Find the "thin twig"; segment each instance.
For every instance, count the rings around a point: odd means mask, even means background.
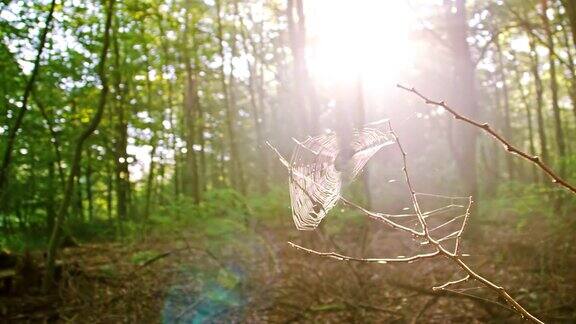
[[[418,194],[414,189],[408,171],[407,154],[402,145],[399,138],[394,131],[389,121],[390,132],[393,137],[402,156],[404,177],[409,190],[411,199],[421,228],[419,231],[404,227],[376,213],[367,210],[349,201],[342,199],[346,203],[358,209],[368,216],[373,217],[379,216],[383,220],[394,227],[407,231],[418,237],[425,239],[425,243],[435,246],[434,252],[420,254],[410,257],[386,258],[360,258],[352,257],[333,252],[321,252],[306,248],[290,242],[289,243],[293,248],[323,257],[331,258],[341,261],[353,261],[367,263],[408,263],[418,260],[444,256],[458,265],[467,274],[466,281],[470,278],[475,280],[496,293],[511,306],[514,311],[524,318],[536,323],[544,323],[524,309],[503,287],[495,284],[474,271],[461,259],[460,250],[460,238],[466,226],[472,199],[468,197],[469,203],[462,226],[459,230],[442,239],[437,240],[431,237],[424,213],[422,212],[417,198]],[[509,151],[513,151],[530,159],[528,155],[514,148],[499,135],[491,130],[489,126],[484,126],[458,114],[444,103],[432,101],[413,89],[409,89],[398,85],[402,88],[418,95],[428,103],[440,106],[451,112],[457,119],[461,119],[490,133],[497,139],[506,145]],[[453,253],[449,251],[441,245],[441,241],[448,237],[456,239],[456,245]],[[293,172],[291,165],[282,157],[276,149],[269,144],[292,174]],[[551,170],[544,168],[544,170],[555,176]],[[539,159],[535,159],[535,163],[541,163]],[[452,283],[445,284],[443,290]]]
[[[467,276],[461,279],[452,281],[449,281],[439,286],[436,286],[432,288],[434,291],[438,290],[442,290],[452,285],[454,285],[468,281],[470,278],[470,276],[468,274]]]
[[[534,156],[521,150],[514,146],[499,134],[487,123],[480,123],[460,114],[443,101],[436,101],[429,98],[421,93],[413,87],[411,88],[398,84],[397,87],[412,93],[419,97],[427,104],[444,108],[447,111],[455,118],[478,128],[489,134],[502,144],[509,153],[517,155],[535,164],[551,178],[553,183],[555,183],[569,190],[574,194],[576,194],[576,187],[565,180],[554,172],[549,166],[545,164],[539,156],[534,155]]]
[[[437,250],[433,252],[420,254],[410,257],[386,258],[361,258],[353,257],[334,252],[321,252],[311,249],[303,247],[292,242],[288,242],[289,245],[294,248],[305,252],[323,257],[335,259],[339,261],[351,261],[367,263],[377,263],[381,264],[392,263],[410,263],[419,260],[431,258],[435,257],[440,255],[440,251]]]
[[[388,284],[403,289],[413,291],[420,294],[429,295],[437,295],[445,297],[460,297],[470,299],[486,305],[491,305],[496,306],[509,311],[513,312],[514,310],[506,305],[493,300],[488,299],[475,295],[452,290],[448,289],[437,290],[437,291],[427,289],[416,286],[403,282],[399,282],[396,280],[387,280]]]
[[[458,254],[458,246],[456,246],[455,253],[451,253],[442,246],[439,241],[434,240],[430,237],[426,222],[424,221],[408,171],[406,153],[397,135],[394,135],[396,140],[397,145],[403,157],[404,166],[403,167],[406,183],[411,194],[411,197],[416,211],[419,215],[424,231],[429,242],[434,245],[441,254],[453,261],[472,278],[478,281],[488,288],[494,291],[510,305],[522,318],[526,318],[535,323],[544,323],[526,310],[502,287],[495,284],[474,271],[462,260]],[[457,114],[443,103],[441,105],[446,109],[452,111],[455,116],[460,116],[456,119],[463,119],[465,118]],[[414,89],[412,89],[413,92],[425,98]],[[472,123],[477,124],[476,122],[466,119]],[[391,126],[390,126],[393,134],[395,134]],[[463,229],[466,224],[464,223],[462,227]],[[426,98],[428,103],[430,100]],[[498,136],[497,138],[502,138]]]
[[[159,260],[171,255],[173,253],[178,250],[174,250],[159,254],[147,260],[139,266],[139,269],[143,268]]]
[[[470,209],[472,205],[473,201],[471,195],[469,198],[469,204],[464,216],[464,219],[460,229],[457,235],[456,240],[454,254],[456,255],[460,255],[461,239],[463,233],[467,225],[469,216],[470,214]]]

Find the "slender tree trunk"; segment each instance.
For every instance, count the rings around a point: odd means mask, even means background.
[[[517,63],[513,64],[514,68],[515,76],[515,80],[520,92],[522,102],[524,106],[526,114],[526,120],[528,128],[529,146],[529,151],[532,156],[536,155],[536,148],[534,138],[534,129],[533,122],[532,111],[530,103],[528,99],[528,94],[524,90],[521,80],[521,74]],[[531,168],[532,172],[532,178],[534,182],[539,182],[537,167],[533,165]],[[515,56],[513,61],[517,62],[517,57]]]
[[[200,193],[200,198],[201,200],[202,193],[207,190],[209,180],[207,173],[208,167],[209,167],[206,161],[206,141],[204,135],[206,130],[205,119],[206,115],[197,93],[198,93],[198,83],[196,83],[196,88],[195,93],[196,99],[196,129],[197,127],[196,139],[199,143],[200,149],[196,154],[198,166],[198,186]],[[199,75],[201,68],[201,62],[198,48],[196,46],[194,51],[192,50],[194,66],[192,70],[194,78],[194,80],[199,80]],[[191,32],[193,43],[197,44],[196,28],[192,28],[192,32]]]
[[[486,168],[491,172],[486,182],[487,186],[487,193],[490,197],[494,197],[496,193],[497,187],[501,180],[501,169],[500,165],[501,155],[501,151],[497,143],[489,142],[485,145],[491,150],[489,155],[487,150],[483,150],[485,160]],[[491,118],[490,122],[494,128],[500,130],[503,128],[502,123],[502,108],[500,92],[499,88],[496,85],[497,80],[496,75],[492,75],[494,87],[493,86],[494,96],[494,102],[493,107],[490,112]],[[489,156],[491,158],[485,158]]]
[[[92,171],[91,152],[89,148],[87,151],[86,170],[85,174],[86,182],[86,196],[88,204],[88,218],[89,222],[93,222],[94,218],[94,205],[93,200],[92,177]]]
[[[570,23],[572,38],[574,46],[576,46],[576,1],[572,0],[562,0],[562,3],[566,11],[566,16],[567,14]]]
[[[238,139],[235,144],[237,153],[235,153],[237,157],[236,166],[235,168],[241,177],[237,181],[237,186],[242,194],[246,194],[247,188],[247,180],[244,173],[245,172],[242,159],[243,154],[240,154],[241,150],[239,142],[240,142],[242,132],[237,131],[238,119],[238,111],[240,108],[238,104],[239,97],[236,90],[237,86],[234,74],[236,68],[232,61],[238,57],[238,48],[236,38],[236,31],[234,28],[229,44],[231,51],[231,59],[229,63],[230,74],[228,76],[227,90],[228,96],[228,100],[230,107],[231,116],[230,121],[232,125],[229,129],[233,130]],[[223,10],[222,14],[225,14],[226,10]],[[231,182],[234,183],[234,177]],[[233,146],[231,142],[229,146]]]
[[[171,145],[171,148],[174,153],[174,168],[172,180],[173,180],[173,188],[174,196],[178,197],[180,195],[179,186],[178,159],[178,155],[176,141],[178,135],[178,131],[175,113],[173,93],[174,92],[172,79],[166,79],[167,93],[167,107],[169,110],[169,114],[168,118],[170,125],[171,134],[172,138],[168,141]],[[167,38],[163,37],[162,40],[162,46],[164,61],[164,67],[170,66],[171,62],[171,57]],[[164,28],[162,23],[163,17],[159,15],[157,21],[161,36],[165,34]]]
[[[103,43],[98,70],[101,86],[101,90],[99,99],[97,109],[89,124],[76,141],[73,158],[72,157],[70,172],[67,179],[63,200],[59,208],[47,251],[46,270],[43,282],[43,290],[46,291],[54,284],[54,275],[56,255],[59,245],[66,212],[70,204],[71,198],[74,191],[74,179],[79,173],[80,165],[82,156],[83,146],[85,142],[94,132],[97,128],[102,118],[106,102],[107,95],[109,90],[107,81],[106,70],[106,61],[108,52],[113,12],[115,0],[107,0],[106,21],[104,31]]]
[[[535,42],[531,36],[530,40],[531,58],[531,65],[532,75],[534,78],[536,100],[537,124],[539,137],[540,147],[540,154],[544,162],[549,162],[549,157],[547,143],[547,139],[545,125],[544,121],[543,104],[543,84],[540,76],[539,61],[538,54],[536,50]]]
[[[175,197],[180,197],[179,183],[180,179],[178,169],[178,163],[179,165],[178,156],[179,154],[177,144],[178,130],[176,126],[178,124],[175,121],[176,118],[173,103],[173,90],[172,85],[170,80],[168,80],[168,104],[170,108],[170,113],[169,117],[171,128],[172,133],[171,143],[171,148],[173,152],[174,156],[173,179],[172,177],[173,185],[173,192]]]
[[[466,14],[466,0],[455,0],[456,11],[452,13],[448,10],[449,27],[448,31],[452,49],[452,55],[454,63],[454,80],[457,87],[455,100],[455,106],[461,107],[463,114],[475,119],[479,113],[475,76],[475,67],[472,61],[469,46],[467,41],[468,33],[468,28]],[[455,137],[454,139],[456,151],[456,161],[465,192],[477,198],[478,187],[477,189],[476,153],[477,131],[465,125],[459,123],[454,125]]]
[[[153,187],[154,191],[154,195],[156,198],[156,202],[161,205],[166,203],[163,193],[163,185],[165,180],[166,172],[166,165],[163,163],[158,163],[158,175],[156,181],[155,180],[156,184]],[[164,157],[160,154],[160,160],[162,161]]]
[[[510,101],[509,94],[508,85],[506,81],[506,73],[504,63],[504,59],[501,46],[499,36],[495,42],[497,50],[498,65],[497,66],[500,77],[500,82],[502,82],[502,91],[504,98],[504,118],[503,133],[505,137],[508,141],[514,142],[513,133],[511,124],[510,109]],[[509,177],[511,180],[515,178],[515,168],[513,158],[514,158],[510,153],[505,155],[508,172]]]
[[[263,52],[263,46],[262,42],[257,43],[250,35],[249,39],[252,47],[254,49],[255,59],[254,67],[255,71],[255,86],[257,94],[259,114],[261,121],[259,124],[260,131],[263,138],[265,140],[271,139],[272,135],[269,118],[270,114],[277,114],[277,109],[271,109],[269,108],[266,100],[267,96],[266,84],[264,79],[265,73],[265,55]],[[272,167],[272,160],[270,157],[270,151],[263,149],[263,155],[265,158],[267,172],[272,173],[268,175],[268,179],[273,178],[274,166],[278,165],[276,162]],[[263,21],[256,25],[258,26],[257,30],[260,34],[264,32]],[[279,136],[278,127],[275,127],[273,133]],[[284,68],[280,64],[279,69],[283,70]]]
[[[306,59],[306,19],[302,0],[288,0],[287,7],[287,15],[290,40],[290,47],[293,59],[294,101],[295,110],[300,118],[299,122],[301,126],[300,135],[317,135],[320,129],[319,120],[319,106],[317,96],[314,88],[310,80]]]
[[[548,0],[541,0],[543,12],[542,17],[541,15],[546,35],[547,44],[550,54],[549,53],[550,77],[550,86],[552,97],[552,104],[554,119],[556,143],[561,161],[560,164],[560,174],[565,175],[565,163],[564,158],[566,154],[566,149],[564,139],[564,135],[562,127],[561,115],[559,106],[558,83],[556,72],[556,62],[553,54],[555,45],[552,30],[546,14],[548,7]]]
[[[106,172],[107,176],[106,191],[106,204],[107,218],[110,223],[112,222],[112,218],[113,208],[112,203],[113,197],[112,199],[113,191],[113,174],[112,169],[109,164],[110,163],[106,163]]]
[[[200,196],[198,164],[197,160],[195,142],[195,137],[196,133],[195,126],[196,126],[195,111],[196,104],[198,100],[197,96],[196,81],[191,74],[192,74],[191,67],[188,66],[187,78],[184,97],[184,114],[186,126],[186,145],[187,149],[186,154],[186,185],[188,194],[196,203],[200,203]]]
[[[248,88],[253,121],[256,140],[256,148],[259,159],[258,163],[259,175],[259,192],[264,194],[268,189],[268,161],[266,151],[264,133],[263,127],[264,121],[261,115],[261,109],[260,102],[257,98],[257,66],[258,54],[256,50],[254,42],[249,39],[251,37],[242,26],[245,26],[243,17],[239,14],[238,1],[234,1],[235,11],[235,15],[240,18],[241,33],[243,41],[243,50],[247,55],[250,51],[248,44],[249,42],[252,46],[252,55],[254,58],[255,63],[253,64],[248,61],[248,69],[249,73],[248,84]]]
[[[51,28],[51,24],[56,4],[56,0],[52,0],[48,14],[45,22],[45,26],[40,35],[40,39],[35,60],[33,69],[25,87],[22,101],[22,105],[19,109],[13,126],[9,130],[7,140],[0,167],[0,202],[4,202],[7,189],[7,185],[9,169],[11,164],[15,141],[19,130],[22,124],[24,116],[28,108],[28,101],[34,87],[35,82],[40,70],[40,62],[47,38],[48,33]]]
[[[37,94],[34,91],[33,96],[34,100],[40,111],[46,123],[51,137],[50,141],[52,144],[55,154],[56,162],[60,183],[64,188],[65,182],[65,178],[63,169],[62,164],[62,160],[60,144],[59,137],[55,130],[52,120],[48,115],[45,107],[39,99]]]
[[[80,223],[84,222],[85,218],[84,217],[83,198],[82,191],[82,186],[81,182],[82,172],[81,165],[80,168],[76,177],[75,200],[73,204],[74,208],[74,214],[73,214],[76,218],[76,220]]]
[[[150,162],[147,181],[146,192],[145,207],[144,218],[146,221],[149,220],[150,216],[152,199],[152,195],[154,183],[155,175],[155,163],[154,161],[156,153],[157,147],[155,139],[150,142],[154,143],[150,155]]]
[[[150,160],[146,190],[145,202],[144,219],[145,221],[149,220],[151,212],[152,196],[154,192],[155,166],[155,161],[159,138],[163,137],[161,136],[157,137],[151,125],[150,126],[154,135],[151,136],[149,145],[152,147],[150,154]],[[150,70],[151,66],[150,59],[150,53],[148,48],[148,44],[144,42],[143,47],[143,52],[146,64],[145,76],[146,86],[146,106],[151,113],[153,107],[152,96],[152,85],[150,77]],[[145,41],[145,29],[144,31],[145,21],[142,21],[140,32],[141,32],[142,41]]]
[[[320,130],[319,119],[320,113],[318,101],[315,88],[310,79],[306,58],[305,50],[306,48],[306,22],[304,10],[303,0],[296,0],[296,11],[298,15],[298,28],[299,32],[298,39],[299,42],[298,47],[299,54],[301,57],[301,71],[304,84],[303,82],[305,96],[308,104],[310,117],[309,118],[310,125],[309,134],[318,134]]]
[[[192,198],[195,203],[199,203],[201,198],[200,193],[198,164],[196,151],[197,119],[197,110],[199,102],[197,84],[198,82],[192,66],[191,58],[188,53],[197,49],[194,41],[193,48],[190,48],[186,45],[184,54],[185,80],[183,109],[184,119],[184,130],[186,138],[186,146],[187,150],[185,155],[186,163],[185,179],[184,183],[187,194]],[[184,42],[188,45],[188,36],[191,33],[188,12],[186,19],[184,30]]]
[[[573,113],[576,121],[576,64],[573,57],[574,53],[572,49],[576,48],[576,43],[571,43],[568,34],[567,27],[564,27],[562,30],[564,41],[566,48],[568,67],[570,71],[570,79],[568,83],[568,90],[571,100]],[[573,36],[576,31],[572,31]]]
[[[237,111],[234,98],[233,85],[226,82],[225,66],[224,35],[221,15],[225,12],[222,9],[221,0],[215,0],[217,13],[216,14],[217,27],[218,47],[219,53],[222,60],[220,67],[220,80],[223,93],[223,98],[225,109],[225,118],[227,133],[228,143],[230,150],[231,180],[234,187],[242,193],[246,194],[245,177],[238,143],[239,135],[236,130],[236,117]],[[234,52],[235,41],[233,37],[231,47]],[[232,70],[234,68],[231,63]]]
[[[114,78],[114,91],[115,97],[113,101],[114,105],[114,113],[109,116],[115,127],[115,141],[114,154],[116,198],[116,208],[117,216],[122,222],[128,218],[128,199],[130,184],[129,186],[130,177],[128,165],[127,143],[128,139],[128,123],[125,114],[126,107],[125,103],[128,96],[130,84],[126,81],[122,88],[121,69],[120,63],[121,59],[120,48],[118,38],[118,31],[120,24],[118,18],[114,18],[114,27],[112,33],[112,43],[114,54],[113,74]],[[116,118],[115,123],[114,121],[114,115]]]
[[[293,106],[294,112],[292,115],[297,117],[298,135],[303,136],[309,134],[310,129],[307,110],[305,103],[304,64],[303,60],[305,55],[303,46],[302,35],[302,31],[299,30],[299,26],[296,20],[295,13],[295,0],[288,0],[287,5],[287,15],[290,43],[289,41],[293,62]]]
[[[54,166],[55,162],[50,162],[48,168],[48,173],[49,171],[48,178],[48,192],[46,204],[46,216],[47,214],[46,223],[46,227],[48,233],[53,227],[56,214],[56,211],[54,207],[56,202],[55,193],[57,189],[55,185],[55,170]]]

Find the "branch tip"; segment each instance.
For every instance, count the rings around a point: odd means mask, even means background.
[[[455,110],[447,105],[445,101],[439,101],[441,102],[434,101],[425,95],[419,92],[414,88],[409,90],[405,87],[401,86],[400,87],[413,93],[427,104],[436,106],[440,106],[446,109],[454,118],[462,121],[470,125],[481,129],[493,137],[498,142],[504,145],[509,153],[517,155],[535,164],[546,174],[551,178],[553,183],[560,185],[574,194],[576,194],[576,186],[570,183],[564,179],[537,157],[533,157],[529,154],[521,150],[514,146],[502,136],[490,127],[488,123],[481,123],[459,113]]]

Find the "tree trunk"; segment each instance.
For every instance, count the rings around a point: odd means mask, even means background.
[[[34,100],[40,111],[47,125],[51,137],[51,141],[54,150],[56,162],[60,183],[64,188],[65,182],[65,178],[63,169],[62,164],[62,160],[60,144],[59,137],[55,130],[52,120],[48,115],[45,107],[39,99],[37,94],[34,91],[33,96]]]
[[[238,1],[234,2],[235,8],[235,15],[240,18],[241,33],[243,41],[243,48],[245,53],[249,54],[249,48],[248,43],[250,43],[252,47],[252,55],[254,58],[254,65],[247,60],[249,74],[248,83],[248,88],[253,121],[256,140],[256,145],[255,145],[259,158],[257,162],[259,171],[259,193],[265,193],[268,189],[268,158],[267,158],[264,134],[264,119],[261,113],[263,107],[259,104],[263,102],[257,99],[257,66],[259,58],[256,47],[250,36],[243,27],[245,25],[243,17],[239,14]]]
[[[306,23],[303,2],[303,0],[296,0],[296,11],[298,15],[298,30],[299,34],[298,38],[299,42],[299,55],[301,55],[301,66],[302,70],[300,72],[303,78],[304,93],[306,98],[309,109],[309,119],[310,125],[309,134],[317,135],[320,131],[319,118],[320,114],[318,101],[315,88],[310,79],[309,73],[307,65],[305,52],[306,46]]]
[[[151,141],[153,146],[150,155],[150,162],[148,174],[146,190],[145,207],[144,216],[144,220],[149,220],[150,216],[151,209],[152,195],[154,183],[155,173],[155,165],[154,161],[156,153],[157,147],[156,142],[153,137]]]
[[[195,41],[194,48],[189,48],[186,44],[184,55],[184,63],[186,71],[185,80],[183,109],[184,119],[184,129],[186,140],[186,147],[187,149],[185,157],[186,160],[185,165],[186,168],[184,182],[185,190],[189,197],[191,197],[195,203],[199,203],[201,198],[200,195],[199,176],[197,156],[195,147],[197,131],[196,129],[197,123],[197,114],[199,102],[197,84],[197,78],[192,67],[191,58],[188,53],[197,50]],[[188,45],[188,35],[191,33],[189,24],[190,24],[188,15],[187,13],[184,31],[184,41]]]
[[[570,96],[573,110],[574,117],[576,118],[576,64],[574,60],[574,54],[572,50],[576,47],[576,43],[571,43],[568,34],[567,27],[563,27],[562,31],[563,35],[564,42],[566,47],[567,60],[568,66],[570,73],[570,79],[568,83],[568,92]],[[573,31],[572,34],[576,33],[576,31]]]
[[[106,163],[106,173],[107,177],[106,188],[106,203],[107,219],[111,224],[112,220],[112,215],[113,211],[112,203],[113,181],[112,169],[109,164],[110,163]]]
[[[486,167],[489,172],[489,176],[486,177],[486,184],[487,188],[486,192],[490,197],[494,197],[497,191],[497,187],[501,180],[501,173],[500,162],[502,153],[498,144],[493,142],[487,142],[486,145],[491,151],[482,150],[483,157]],[[491,117],[490,120],[491,125],[496,129],[501,130],[502,128],[502,119],[501,112],[502,112],[500,91],[496,85],[497,79],[496,74],[492,75],[493,80],[494,102],[493,107],[489,113]]]
[[[560,160],[560,173],[563,177],[565,174],[565,163],[564,158],[566,154],[566,150],[563,131],[559,104],[558,83],[556,72],[556,64],[554,56],[554,42],[552,30],[546,13],[548,8],[548,0],[541,0],[543,14],[541,16],[546,34],[547,46],[549,50],[550,80],[550,86],[552,97],[552,106],[553,110],[556,140]]]
[[[197,94],[196,81],[192,75],[191,67],[188,65],[186,79],[186,83],[184,98],[184,116],[186,127],[186,170],[185,185],[187,188],[187,194],[194,200],[195,204],[200,202],[200,196],[198,164],[195,148],[196,122],[196,110],[195,108],[198,101]]]
[[[300,135],[318,135],[319,129],[319,110],[316,93],[309,76],[306,60],[306,24],[303,4],[302,0],[288,0],[287,7],[287,14],[290,42],[290,48],[292,53],[293,61],[294,103],[295,108],[294,110],[299,117]]]
[[[121,57],[117,30],[121,27],[117,17],[114,21],[114,28],[112,34],[112,39],[114,55],[114,64],[113,68],[115,97],[113,101],[114,103],[114,113],[110,117],[112,122],[114,122],[113,117],[116,116],[115,127],[114,163],[115,167],[116,201],[116,207],[117,217],[122,221],[128,219],[128,199],[130,184],[129,186],[130,177],[128,165],[127,143],[128,137],[128,123],[126,119],[125,112],[126,107],[125,103],[129,90],[129,83],[125,82],[124,87],[122,87],[121,70]]]
[[[452,50],[452,56],[454,64],[453,74],[457,94],[454,99],[454,106],[459,108],[461,113],[473,119],[477,118],[479,112],[475,80],[475,67],[472,61],[469,46],[467,41],[468,33],[468,28],[466,14],[466,0],[455,0],[456,13],[450,13],[450,6],[448,6],[448,15],[449,27],[448,32]],[[465,193],[477,197],[476,145],[477,139],[477,131],[471,127],[462,123],[455,123],[454,128],[455,157]]]
[[[208,177],[207,175],[208,165],[206,161],[206,141],[204,135],[206,130],[205,119],[205,113],[200,100],[197,95],[198,87],[196,84],[196,115],[197,113],[196,121],[197,129],[196,138],[201,149],[195,153],[198,164],[198,186],[200,193],[200,198],[201,200],[202,193],[207,190],[208,184]],[[193,73],[195,80],[198,80],[198,76],[200,69],[201,63],[198,49],[192,50],[194,63]],[[192,32],[193,41],[196,45],[196,29],[193,27]]]
[[[54,284],[54,276],[56,255],[59,245],[66,212],[68,210],[74,189],[74,180],[79,172],[82,155],[83,146],[85,142],[94,132],[97,128],[102,118],[108,92],[108,88],[106,72],[106,61],[108,52],[113,12],[115,0],[108,0],[102,50],[100,56],[100,62],[98,68],[98,73],[101,85],[101,90],[99,99],[97,109],[85,130],[81,134],[77,140],[74,149],[74,154],[71,163],[71,168],[67,180],[63,200],[59,208],[53,230],[49,242],[47,251],[46,268],[43,283],[43,289],[46,293],[50,287]]]
[[[94,220],[94,205],[93,201],[92,178],[92,166],[90,149],[88,149],[87,152],[86,169],[85,173],[86,183],[86,196],[88,204],[88,218],[89,222],[93,222]]]
[[[534,138],[534,131],[533,122],[532,111],[530,103],[528,99],[528,95],[525,93],[524,88],[521,82],[521,75],[518,64],[514,63],[515,80],[520,92],[522,102],[524,106],[526,114],[526,119],[528,128],[529,146],[529,151],[532,156],[536,155],[536,148]],[[532,178],[534,182],[538,182],[539,180],[537,167],[534,165],[531,166],[532,174]],[[516,55],[514,58],[514,62],[518,62]]]
[[[296,116],[296,125],[298,128],[297,134],[301,136],[308,135],[310,129],[307,111],[305,103],[304,90],[305,89],[303,73],[304,69],[304,64],[303,60],[305,55],[303,45],[301,38],[302,31],[299,30],[297,22],[295,18],[295,0],[288,0],[287,5],[287,17],[289,34],[290,46],[293,62],[293,109],[294,113],[291,115]]]
[[[73,215],[79,223],[85,222],[84,221],[84,215],[83,200],[81,180],[80,180],[82,176],[82,170],[80,165],[78,173],[75,179],[76,181],[75,196],[75,200],[73,204],[74,208],[73,211]]]
[[[54,166],[55,162],[50,162],[48,168],[48,193],[46,203],[46,228],[48,233],[53,228],[56,212],[55,207],[54,209],[56,199],[55,198],[55,193],[57,189],[55,185],[55,175]]]
[[[168,141],[171,145],[174,156],[174,168],[172,180],[173,182],[173,192],[175,197],[180,196],[179,184],[178,161],[178,155],[176,141],[178,135],[178,131],[174,106],[172,79],[166,79],[167,93],[167,107],[169,110],[169,114],[168,119],[170,123],[170,129],[172,133],[172,138]],[[161,41],[164,59],[164,66],[167,67],[171,65],[171,58],[167,38],[162,37],[162,43]],[[163,24],[162,26],[163,17],[159,15],[157,21],[159,29],[161,35],[165,35]]]
[[[576,46],[576,1],[572,0],[562,0],[562,3],[566,11],[566,15],[567,15],[569,20],[572,33],[572,38],[574,46]]]
[[[216,13],[218,45],[219,53],[223,63],[220,66],[220,80],[223,93],[223,98],[225,109],[225,119],[227,132],[228,144],[230,148],[231,180],[234,188],[245,194],[246,192],[245,179],[240,152],[238,145],[238,134],[236,131],[236,110],[234,98],[233,85],[226,82],[226,77],[224,65],[225,63],[225,58],[223,28],[221,16],[223,12],[221,4],[221,0],[215,0],[217,12],[217,15]],[[235,45],[235,41],[232,37],[232,50],[234,51]],[[232,79],[232,70],[231,72],[231,81]],[[231,68],[233,69],[232,63]]]
[[[506,80],[506,73],[504,63],[504,59],[501,46],[499,36],[495,41],[497,52],[498,63],[497,66],[500,77],[500,82],[502,82],[502,91],[504,98],[504,118],[503,133],[505,138],[509,141],[513,143],[514,142],[513,133],[511,125],[510,108],[510,101],[508,87]],[[512,180],[515,178],[515,168],[513,158],[514,158],[510,153],[505,155],[509,179]]]
[[[544,162],[549,162],[549,157],[547,145],[547,139],[544,120],[543,105],[543,85],[542,81],[540,77],[539,60],[534,39],[530,36],[531,64],[532,75],[534,78],[536,101],[537,123],[539,137],[540,147],[540,154]]]

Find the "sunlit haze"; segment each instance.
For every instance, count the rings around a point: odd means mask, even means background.
[[[351,82],[361,76],[365,84],[394,82],[402,70],[408,68],[412,65],[417,53],[416,44],[410,41],[410,32],[416,24],[416,18],[414,13],[405,1],[390,1],[366,0],[354,1],[354,5],[350,5],[350,1],[338,0],[317,0],[305,2],[306,7],[308,35],[308,63],[312,77],[321,85],[327,86]]]

